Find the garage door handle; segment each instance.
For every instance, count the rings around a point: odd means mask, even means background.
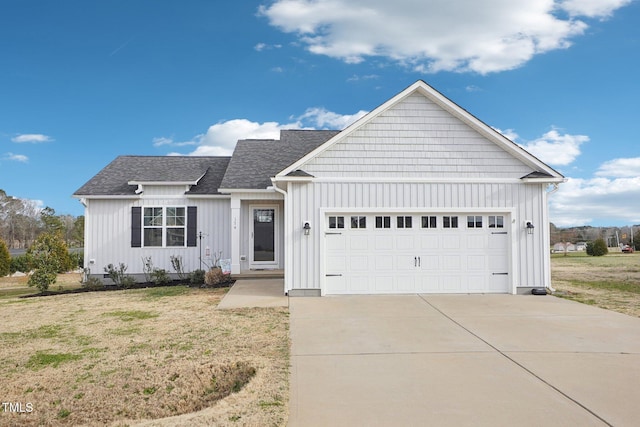
[[[340,277],[343,275],[341,274],[327,274],[324,276],[329,277]]]
[[[508,275],[508,273],[506,272],[504,273],[492,273],[492,275]]]
[[[417,257],[414,257],[414,267],[418,266],[417,265]]]
[[[340,235],[343,233],[337,232],[325,232],[325,235]]]
[[[505,235],[509,233],[507,232],[493,232],[490,234],[498,234]]]

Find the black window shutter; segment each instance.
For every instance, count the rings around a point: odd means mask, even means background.
[[[188,206],[187,209],[187,247],[193,247],[197,246],[197,206]]]
[[[132,207],[131,216],[131,247],[141,247],[141,213],[142,207]]]

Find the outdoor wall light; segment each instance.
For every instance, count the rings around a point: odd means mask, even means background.
[[[309,222],[305,222],[303,226],[304,234],[305,235],[309,235],[310,233],[311,228]]]
[[[529,220],[526,224],[525,229],[526,227],[527,234],[532,235],[534,231],[534,226]]]

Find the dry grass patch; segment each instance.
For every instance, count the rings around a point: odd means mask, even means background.
[[[215,310],[225,290],[172,287],[65,295],[28,299],[28,303],[16,303],[16,298],[0,299],[3,321],[0,325],[0,364],[4,367],[0,399],[5,402],[31,403],[33,412],[18,414],[0,411],[0,425],[138,425],[286,425],[288,406],[288,367],[289,361],[288,312],[285,308],[259,309]]]
[[[590,257],[583,254],[574,254],[570,256],[556,255],[552,256],[552,283],[557,292],[554,295],[630,315],[640,317],[640,253],[628,254],[615,253],[600,257]]]

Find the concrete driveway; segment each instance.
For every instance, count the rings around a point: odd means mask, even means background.
[[[290,298],[292,352],[290,426],[461,426],[468,425],[541,426],[638,425],[640,418],[640,319],[548,296],[478,295],[408,295],[404,296],[359,296],[308,298]]]

